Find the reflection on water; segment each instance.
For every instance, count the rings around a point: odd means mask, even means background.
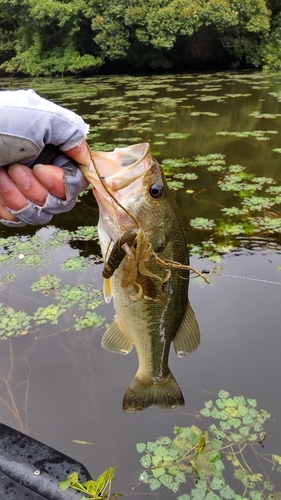
[[[192,267],[212,270],[210,286],[198,278],[190,280],[189,295],[199,323],[202,338],[200,348],[183,362],[171,351],[169,365],[185,396],[185,408],[167,412],[155,407],[139,414],[123,414],[120,403],[125,387],[134,374],[137,361],[135,352],[127,357],[119,357],[101,348],[101,340],[104,327],[75,330],[76,318],[84,314],[77,305],[71,306],[54,325],[51,321],[33,325],[26,335],[2,341],[0,353],[1,367],[0,371],[1,421],[28,431],[31,435],[81,461],[94,476],[111,466],[116,466],[118,479],[114,489],[128,493],[149,493],[145,485],[138,486],[141,467],[135,444],[154,440],[160,436],[173,436],[173,427],[198,424],[198,411],[223,388],[233,395],[256,398],[260,407],[271,412],[271,418],[266,424],[265,452],[280,454],[280,285],[272,282],[280,283],[280,230],[278,225],[280,216],[280,176],[279,171],[280,151],[281,76],[277,74],[237,74],[164,76],[147,78],[123,77],[98,77],[89,79],[25,80],[7,79],[1,82],[3,88],[32,87],[43,95],[79,111],[91,125],[90,147],[112,150],[114,146],[149,141],[158,160],[171,159],[186,160],[180,170],[171,164],[169,179],[181,181],[184,185],[176,193],[188,241],[193,246]],[[46,242],[54,229],[21,228],[17,234],[44,236],[45,258],[53,259],[42,268],[17,269],[16,253],[12,260],[1,265],[1,303],[6,307],[32,315],[40,307],[56,303],[55,290],[49,295],[30,291],[32,283],[49,274],[61,278],[61,285],[88,285],[91,290],[102,287],[101,266],[93,263],[90,270],[63,270],[60,265],[71,257],[89,257],[93,262],[100,251],[96,241],[68,240],[55,248],[47,249]],[[76,230],[80,226],[97,224],[97,208],[90,192],[71,213],[54,217],[54,223],[58,229]],[[214,158],[210,164],[193,160],[193,156],[224,155],[223,170],[209,170],[218,164]],[[100,305],[96,312],[111,323],[114,313],[112,306]],[[195,179],[174,179],[178,172],[198,175]],[[7,238],[16,234],[10,229],[0,227],[0,237]],[[163,489],[160,498],[177,498]],[[72,440],[88,441],[95,445],[79,445]],[[254,278],[262,281],[232,278],[231,275]],[[230,190],[222,190],[220,186],[229,186],[229,180],[234,180]],[[13,280],[4,281],[12,273],[17,274]],[[213,221],[211,229],[203,227]]]

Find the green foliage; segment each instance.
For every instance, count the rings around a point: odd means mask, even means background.
[[[209,29],[216,44],[224,47],[238,62],[245,59],[252,64],[280,69],[280,16],[273,17],[267,6],[266,0],[211,0],[204,2],[197,0],[165,0],[164,2],[143,0],[137,3],[126,0],[110,0],[106,2],[81,0],[19,0],[15,1],[0,0],[0,21],[0,56],[1,68],[10,73],[19,72],[31,75],[61,74],[67,72],[95,71],[107,61],[121,60],[136,67],[143,66],[169,68],[176,64],[184,65],[189,56],[187,47],[195,32],[204,39],[204,30]],[[203,114],[215,116],[207,111]]]
[[[281,67],[281,12],[272,20],[272,27],[270,32],[263,40],[261,46],[261,57],[262,63],[265,69],[271,69],[280,71]]]
[[[184,494],[177,497],[178,500],[202,500],[235,499],[268,500],[268,498],[275,498],[274,489],[266,472],[262,468],[262,473],[253,471],[248,462],[253,460],[256,467],[261,463],[263,455],[257,451],[256,444],[262,443],[266,436],[263,426],[265,422],[270,416],[265,410],[258,410],[256,400],[239,396],[231,397],[227,391],[222,390],[215,401],[210,400],[205,402],[204,408],[200,412],[201,416],[218,421],[209,425],[208,430],[203,431],[198,426],[192,425],[188,427],[174,427],[174,439],[165,436],[149,442],[136,444],[137,451],[142,454],[140,461],[145,470],[139,475],[139,480],[149,485],[152,491],[164,486],[176,493],[188,479],[196,478],[196,482],[191,489],[190,494]],[[229,465],[231,465],[234,478],[242,484],[244,491],[242,498],[227,482],[229,475]],[[273,454],[264,456],[265,460],[271,462],[273,468],[281,473],[281,456]]]
[[[237,132],[231,131],[233,132],[223,131],[218,132],[215,134],[222,136],[233,136],[241,138],[248,137],[252,137],[256,139],[257,140],[262,141],[269,140],[269,139],[268,135],[277,134],[278,134],[278,131],[274,130],[255,130],[253,131],[247,131]]]
[[[105,319],[93,311],[104,302],[101,290],[94,288],[92,284],[88,285],[83,284],[75,285],[62,282],[63,278],[49,274],[45,274],[31,284],[31,290],[36,293],[40,292],[47,298],[49,303],[38,308],[29,314],[23,311],[16,311],[10,307],[6,307],[1,303],[0,308],[0,338],[4,339],[12,335],[25,335],[29,329],[48,323],[57,324],[67,312],[71,312],[74,319],[74,329],[79,330],[89,327],[101,327]],[[87,226],[73,231],[57,231],[45,242],[39,236],[27,237],[14,236],[0,239],[2,250],[0,257],[0,266],[12,265],[16,269],[38,269],[51,262],[50,250],[62,246],[73,240],[88,241],[97,238],[97,227]],[[89,259],[82,257],[72,257],[61,264],[61,270],[76,273],[81,277],[83,272],[93,265]],[[17,278],[17,273],[12,273],[2,278],[0,285],[2,289],[6,287]]]
[[[89,499],[96,500],[110,500],[110,498],[116,498],[123,495],[119,493],[113,493],[111,496],[111,489],[112,483],[115,478],[115,468],[111,467],[105,471],[95,480],[90,480],[83,482],[79,482],[78,473],[74,472],[69,475],[67,480],[60,482],[59,485],[62,491],[66,491],[70,488],[85,494],[86,496],[81,497],[81,500],[85,500]]]
[[[10,307],[4,307],[4,305],[0,303],[0,338],[7,338],[11,336],[25,335],[30,328],[31,327],[30,323],[31,317],[24,311],[16,311]]]
[[[195,228],[198,229],[210,230],[214,228],[215,224],[214,220],[207,219],[207,218],[198,217],[194,219],[193,218],[190,222],[190,225]]]
[[[235,236],[249,236],[261,233],[265,235],[275,233],[280,233],[281,227],[279,213],[279,207],[281,203],[281,187],[276,179],[264,176],[257,176],[252,173],[247,173],[242,165],[226,165],[225,156],[218,154],[204,155],[198,155],[191,159],[167,160],[163,166],[170,177],[174,172],[171,182],[194,180],[200,179],[200,171],[205,178],[207,170],[212,176],[208,181],[209,189],[220,189],[224,193],[232,193],[236,198],[236,205],[226,206],[220,205],[221,217],[214,218],[197,217],[190,220],[190,227],[197,230],[204,231],[208,230],[212,233],[209,240],[203,241],[199,244],[189,246],[191,254],[207,257],[214,262],[220,262],[222,254],[229,252],[235,247]],[[187,172],[175,173],[175,169],[184,167]],[[196,188],[186,190],[187,193],[194,193],[196,198]],[[196,168],[198,173],[195,178],[190,170]],[[256,133],[238,133],[247,137]],[[256,130],[258,136],[265,133]],[[266,134],[276,132],[266,130]],[[219,198],[223,199],[223,193]]]

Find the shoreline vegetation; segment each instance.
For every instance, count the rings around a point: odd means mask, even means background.
[[[109,73],[130,73],[245,69],[281,70],[281,6],[279,0],[117,0],[104,1],[98,0],[6,0],[0,0],[0,75],[40,76]]]

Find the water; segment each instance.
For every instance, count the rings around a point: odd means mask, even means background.
[[[262,228],[260,221],[266,217],[276,221],[280,216],[280,205],[276,204],[233,218],[236,223],[244,222],[244,229],[239,232],[217,229],[232,220],[221,212],[222,207],[242,207],[238,191],[219,190],[218,183],[229,174],[229,165],[242,165],[245,173],[273,179],[276,187],[280,185],[280,153],[272,150],[281,148],[280,132],[281,116],[281,74],[228,74],[151,77],[97,77],[86,79],[5,79],[0,82],[3,89],[33,88],[44,96],[77,111],[91,126],[90,144],[92,148],[110,149],[148,140],[158,160],[189,158],[198,155],[216,154],[225,155],[224,170],[213,172],[202,166],[171,170],[173,174],[180,172],[196,173],[198,179],[185,181],[184,187],[175,192],[184,223],[188,242],[202,249],[203,241],[222,246],[212,253],[207,247],[202,259],[195,253],[190,257],[193,268],[210,270],[211,285],[206,285],[200,278],[192,279],[190,285],[190,300],[200,326],[201,344],[198,350],[186,358],[178,358],[172,350],[169,363],[186,399],[185,408],[166,412],[155,407],[137,414],[124,414],[121,409],[124,392],[136,372],[137,360],[135,352],[120,357],[103,349],[100,342],[104,327],[74,330],[75,316],[82,315],[78,308],[69,309],[57,323],[34,324],[27,334],[2,341],[0,352],[0,417],[2,422],[20,428],[36,438],[79,460],[96,476],[110,466],[116,466],[117,479],[115,489],[137,498],[150,491],[146,485],[139,486],[138,476],[142,469],[135,443],[153,441],[160,436],[173,436],[173,426],[199,425],[203,429],[210,424],[196,418],[205,401],[215,400],[221,388],[232,394],[258,399],[258,406],[272,413],[266,425],[265,453],[280,453],[280,299],[281,295],[280,250],[280,232]],[[65,271],[59,266],[70,257],[81,256],[93,259],[99,254],[97,241],[75,241],[45,252],[53,261],[38,268],[15,270],[14,262],[0,266],[0,282],[8,273],[16,272],[16,279],[1,289],[0,300],[5,306],[32,314],[40,307],[45,307],[53,298],[30,290],[31,283],[48,274],[61,277],[63,283],[91,285],[97,288],[102,288],[101,265],[93,265],[85,272]],[[57,229],[74,230],[80,226],[97,224],[98,213],[93,196],[89,192],[71,213],[54,217],[48,228],[22,228],[18,235],[39,235],[45,243]],[[189,220],[197,217],[214,220],[214,226],[211,231],[190,227]],[[96,311],[110,323],[114,314],[112,305],[101,305]],[[259,227],[251,235],[245,229],[250,217],[254,218]],[[0,227],[0,238],[16,235],[13,230]],[[156,493],[157,498],[177,498],[163,489]],[[265,196],[268,185],[263,184],[255,196]],[[245,132],[263,131],[262,140]],[[242,136],[217,134],[217,132],[244,132]],[[168,138],[169,134],[191,134],[177,138]],[[77,444],[72,440],[82,440],[93,444]],[[190,492],[192,480],[184,491]]]

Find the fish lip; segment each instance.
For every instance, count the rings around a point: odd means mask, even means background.
[[[81,168],[86,178],[98,189],[98,187],[101,183],[105,185],[113,192],[115,192],[126,187],[146,173],[150,168],[154,160],[153,159],[150,150],[150,144],[146,142],[136,144],[123,148],[115,148],[112,152],[92,151],[91,156],[96,172],[85,168]],[[131,156],[132,160],[128,165],[122,164],[122,159],[126,164],[125,156]]]

